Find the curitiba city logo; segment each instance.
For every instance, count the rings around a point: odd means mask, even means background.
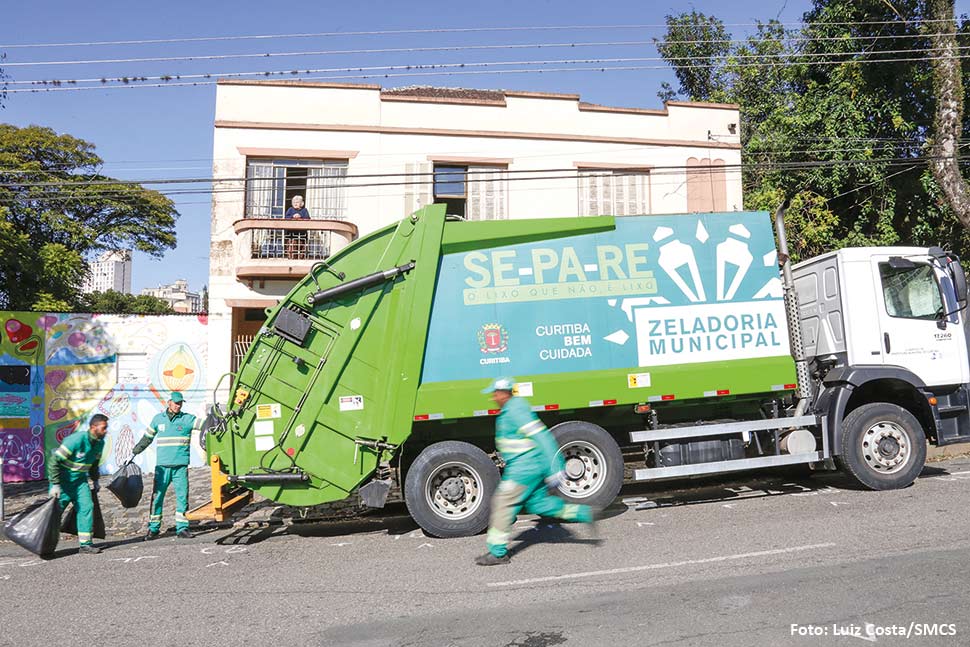
[[[508,350],[509,334],[505,327],[497,323],[489,323],[482,325],[477,334],[478,342],[482,353],[486,355],[495,355],[504,353]],[[480,364],[483,365],[509,363],[512,360],[506,356],[500,356],[498,357],[484,357],[480,359]]]

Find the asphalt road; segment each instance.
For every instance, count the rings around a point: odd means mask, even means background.
[[[799,480],[777,475],[756,480],[707,481],[672,491],[628,485],[599,528],[599,545],[581,527],[545,524],[531,517],[520,522],[515,557],[510,565],[482,569],[471,562],[483,549],[483,537],[443,541],[426,537],[398,509],[357,522],[211,531],[189,541],[164,538],[150,543],[119,541],[97,556],[78,556],[72,544],[63,544],[56,559],[39,561],[10,543],[0,543],[0,645],[94,644],[109,645],[490,645],[528,647],[560,645],[859,645],[864,641],[887,645],[969,645],[970,633],[970,460],[932,464],[912,488],[890,492],[857,491],[828,475]]]

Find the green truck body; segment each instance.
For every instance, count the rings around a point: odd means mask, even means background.
[[[207,437],[207,452],[219,456],[228,473],[264,496],[291,506],[308,506],[342,499],[372,478],[386,479],[393,467],[405,473],[424,449],[439,441],[463,441],[492,452],[495,407],[480,391],[494,376],[510,375],[550,428],[563,420],[592,422],[615,436],[643,428],[651,412],[661,412],[665,422],[758,417],[765,400],[789,398],[796,382],[771,221],[767,213],[730,213],[470,222],[451,220],[437,204],[362,238],[315,267],[269,315],[233,379],[226,423]]]

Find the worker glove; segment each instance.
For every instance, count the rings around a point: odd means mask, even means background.
[[[58,484],[51,484],[49,488],[49,495],[52,497],[59,497],[62,493],[61,486]]]
[[[89,485],[90,489],[93,493],[97,493],[100,489],[100,485],[98,480],[91,480]]]
[[[546,477],[545,481],[546,487],[550,490],[555,491],[562,485],[565,483],[565,474],[563,471],[559,471]]]

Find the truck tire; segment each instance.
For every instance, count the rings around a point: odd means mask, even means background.
[[[568,502],[586,504],[598,509],[604,508],[614,501],[622,486],[624,475],[624,462],[621,450],[610,434],[598,425],[582,421],[567,421],[554,426],[551,431],[560,447],[560,453],[566,461],[566,481],[559,488],[559,494]]]
[[[918,420],[908,411],[897,405],[886,403],[870,403],[853,410],[843,421],[841,444],[841,455],[834,457],[841,470],[864,487],[874,490],[886,490],[902,488],[912,484],[923,469],[926,457],[926,436]]]
[[[412,517],[425,532],[433,537],[448,538],[476,535],[487,527],[490,510],[489,502],[500,478],[498,468],[485,452],[473,445],[458,441],[443,441],[425,448],[410,466],[405,479],[404,496],[406,505]]]

